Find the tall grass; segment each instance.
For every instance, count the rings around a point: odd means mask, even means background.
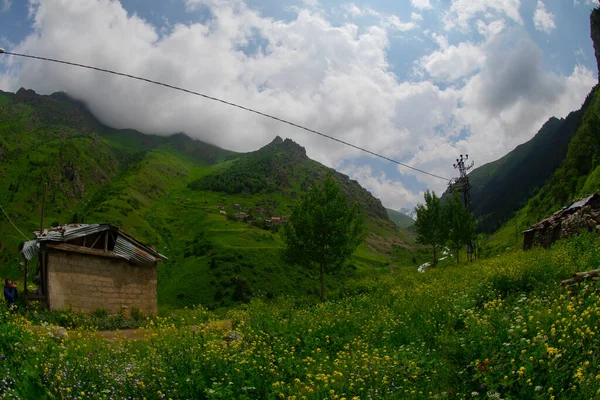
[[[386,399],[425,398],[588,399],[599,397],[600,373],[598,366],[600,291],[597,283],[585,283],[561,288],[558,282],[576,271],[597,268],[600,257],[600,245],[596,236],[588,234],[555,245],[552,249],[510,253],[471,264],[428,269],[423,275],[410,268],[391,273],[382,272],[353,282],[337,299],[311,305],[300,298],[255,299],[220,316],[231,321],[233,333],[208,324],[195,331],[183,325],[218,318],[204,307],[178,311],[176,317],[148,319],[149,334],[146,340],[108,343],[88,330],[74,330],[64,339],[33,325],[27,318],[2,310],[0,336],[0,371],[9,377],[0,383],[0,397],[36,395],[57,398],[279,399]]]

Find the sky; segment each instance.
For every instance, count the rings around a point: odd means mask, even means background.
[[[452,165],[459,154],[468,154],[476,167],[495,160],[531,138],[551,116],[562,118],[579,107],[598,80],[597,66],[589,31],[589,15],[599,0],[305,0],[0,0],[0,47],[12,51],[97,66],[168,83],[269,113],[448,179],[457,175]],[[163,135],[180,132],[227,149],[244,152],[257,150],[278,136],[290,138],[306,148],[308,156],[352,177],[390,208],[411,208],[422,200],[422,192],[428,188],[442,194],[449,181],[424,175],[302,130],[209,100],[126,78],[0,54],[0,90],[16,92],[21,86],[46,95],[60,90],[86,103],[97,118],[109,126]]]

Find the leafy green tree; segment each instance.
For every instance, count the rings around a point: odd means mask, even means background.
[[[448,224],[448,240],[452,249],[455,251],[457,264],[460,262],[459,256],[460,248],[464,245],[471,246],[475,233],[475,225],[473,217],[458,193],[454,192],[450,197],[448,201],[444,206],[444,211],[446,223]]]
[[[315,268],[319,270],[320,282],[320,297],[322,301],[325,295],[324,282],[324,273],[340,267],[351,255],[364,238],[364,219],[358,210],[358,205],[349,206],[347,198],[341,193],[339,184],[329,175],[324,181],[311,187],[308,191],[295,205],[288,221],[284,226],[282,232],[282,238],[286,245],[286,255],[292,261],[308,268]]]
[[[417,237],[417,242],[423,244],[432,246],[433,252],[433,265],[437,264],[437,248],[444,245],[447,239],[448,231],[444,213],[440,199],[434,193],[427,190],[424,194],[425,204],[420,204],[415,207],[417,218],[415,222]]]

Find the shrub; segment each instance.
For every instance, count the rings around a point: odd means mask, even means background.
[[[100,319],[104,318],[108,315],[108,311],[105,309],[102,308],[95,310],[94,315],[93,313],[94,318]]]

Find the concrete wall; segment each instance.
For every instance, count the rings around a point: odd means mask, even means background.
[[[70,304],[76,310],[91,312],[101,308],[105,309],[112,314],[118,313],[122,306],[126,306],[128,313],[132,306],[136,306],[146,314],[157,314],[157,278],[156,267],[141,267],[120,259],[110,258],[67,252],[50,252],[48,256],[48,290],[50,310],[63,310]]]

